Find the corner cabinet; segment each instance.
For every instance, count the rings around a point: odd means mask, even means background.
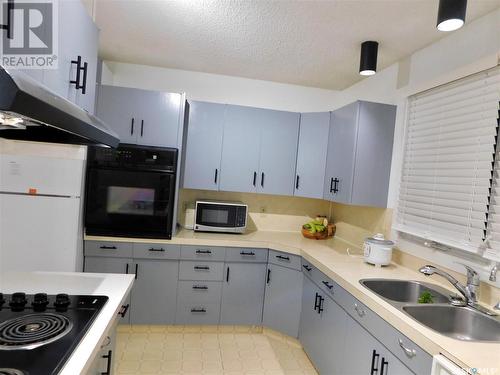
[[[358,101],[335,111],[331,113],[330,127],[324,187],[324,199],[340,203],[381,207],[386,207],[390,174],[394,133],[396,110],[396,106],[362,101]]]
[[[317,113],[302,113],[300,116],[300,128],[296,168],[296,175],[294,195],[299,197],[316,198],[322,199],[328,146],[328,140],[330,125],[330,112],[321,112]]]
[[[274,264],[269,264],[267,272],[266,287],[263,314],[263,325],[293,337],[298,337],[300,317],[301,313],[300,293],[302,289],[303,281],[302,273],[298,270]]]
[[[97,115],[105,122],[119,135],[121,143],[137,144],[151,146],[179,148],[178,140],[183,121],[183,95],[179,94],[113,86],[101,85],[99,91],[97,109]]]
[[[264,297],[264,288],[266,265],[261,263],[254,263],[250,262],[240,263],[231,263],[225,263],[225,270],[222,288],[222,297],[220,317],[220,324],[227,325],[235,324],[256,325],[260,325],[262,321],[262,309]]]
[[[228,106],[225,118],[223,143],[222,148],[220,190],[226,191],[253,192],[269,194],[293,195],[296,157],[299,127],[299,114],[295,113],[240,106]]]
[[[183,188],[210,190],[218,190],[219,186],[221,171],[220,165],[221,159],[224,123],[226,105],[222,104],[193,101],[188,102],[188,122],[185,161],[184,165]]]

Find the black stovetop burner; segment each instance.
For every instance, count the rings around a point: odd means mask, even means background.
[[[0,375],[40,375],[57,374],[61,369],[99,312],[108,300],[107,296],[70,296],[66,294],[48,295],[44,293],[39,293],[31,295],[19,292],[11,295],[0,294]]]

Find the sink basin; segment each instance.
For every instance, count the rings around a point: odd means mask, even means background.
[[[411,305],[402,307],[403,311],[421,323],[434,330],[440,333],[453,338],[465,341],[500,341],[500,321],[496,318],[488,316],[468,307],[456,307],[449,305]]]
[[[430,292],[434,298],[433,299],[433,303],[447,303],[449,300],[449,291],[436,285],[416,281],[406,280],[382,279],[362,279],[360,283],[383,298],[402,303],[418,303],[418,299],[423,292]]]

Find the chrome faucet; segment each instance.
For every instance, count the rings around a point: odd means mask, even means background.
[[[499,263],[495,263],[490,272],[489,280],[493,282],[496,282],[497,280],[497,275]]]
[[[452,276],[446,272],[435,267],[431,265],[427,265],[420,268],[419,271],[425,275],[428,276],[435,274],[440,275],[451,283],[464,297],[467,305],[475,307],[478,305],[479,293],[480,280],[479,276],[475,270],[465,264],[461,264],[466,268],[467,272],[467,282],[466,286],[463,285],[457,280]]]

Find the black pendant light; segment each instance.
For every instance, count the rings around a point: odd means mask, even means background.
[[[378,42],[374,41],[366,41],[361,44],[360,66],[359,71],[360,75],[368,76],[376,74],[377,62],[378,46]]]
[[[464,25],[466,13],[467,0],[440,0],[439,5],[437,21],[437,29],[440,31],[452,31],[458,29]]]

